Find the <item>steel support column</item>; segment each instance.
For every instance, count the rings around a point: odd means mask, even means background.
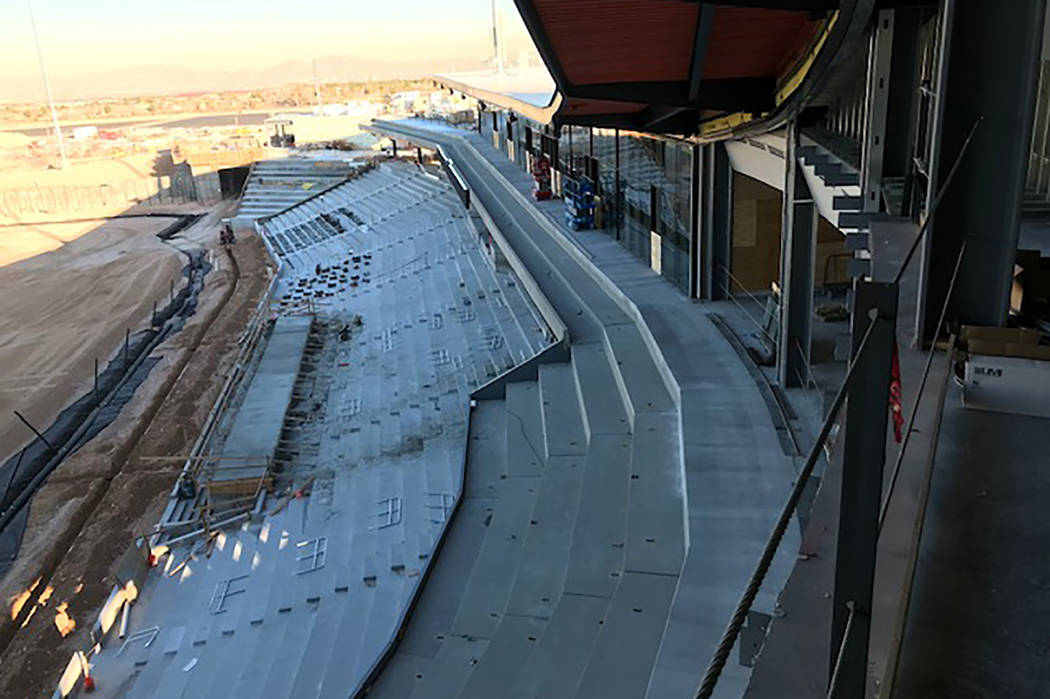
[[[702,224],[704,188],[703,147],[695,144],[691,148],[690,189],[690,215],[689,274],[689,298],[694,299],[700,297],[700,280],[702,276],[701,261],[702,232],[703,228]]]
[[[947,3],[944,72],[942,78],[939,138],[935,142],[935,156],[929,195],[941,189],[969,131],[977,120],[984,118],[932,222],[925,256],[920,306],[923,310],[919,336],[927,341],[933,334],[959,249],[966,238],[968,248],[946,316],[948,320],[980,325],[1001,325],[1007,317],[1037,87],[1046,0],[967,0]]]
[[[920,56],[919,51],[919,31],[924,8],[899,8],[894,11],[892,52],[889,78],[883,154],[883,177],[905,177],[910,168],[916,116]],[[891,214],[900,215],[900,211],[892,211]]]
[[[615,197],[614,201],[615,231],[617,240],[621,240],[622,204],[621,177],[620,148],[620,134],[619,129],[614,129],[614,164],[615,172],[614,177]]]
[[[894,32],[894,10],[882,10],[877,14],[876,25],[870,38],[866,87],[865,114],[863,129],[861,182],[863,197],[863,211],[876,213],[881,210],[881,200],[885,138]]]
[[[817,209],[797,160],[798,132],[797,122],[788,126],[787,151],[782,223],[780,288],[781,308],[779,343],[777,358],[778,382],[786,387],[803,385],[808,372],[811,336],[817,220]]]
[[[727,299],[731,290],[729,275],[731,259],[732,168],[724,144],[717,143],[704,146],[701,184],[703,196],[700,202],[701,242],[700,263],[702,267],[700,277],[702,298],[710,300]]]
[[[892,354],[895,336],[898,289],[893,283],[858,281],[854,289],[854,306],[851,331],[852,361],[857,364],[848,392],[843,451],[841,488],[830,649],[830,669],[839,665],[835,697],[844,698],[864,697],[865,692],[871,609],[887,430]],[[863,352],[857,357],[857,350],[874,316],[875,322]],[[849,624],[849,636],[844,649],[839,652]]]

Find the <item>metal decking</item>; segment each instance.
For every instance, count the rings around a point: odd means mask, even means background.
[[[357,167],[340,160],[327,160],[303,158],[289,158],[259,161],[253,165],[238,207],[236,218],[247,221],[274,214],[314,196],[319,192],[343,181],[355,171]]]
[[[293,488],[268,499],[261,520],[219,535],[211,551],[190,541],[178,546],[148,578],[129,616],[129,634],[157,627],[154,641],[130,634],[126,645],[112,638],[92,661],[98,696],[145,697],[260,696],[272,697],[347,696],[355,691],[391,642],[457,500],[466,448],[470,391],[549,345],[548,333],[511,273],[495,271],[476,242],[477,234],[446,183],[404,163],[391,163],[329,191],[317,218],[344,208],[353,212],[353,235],[334,235],[279,253],[283,266],[277,293],[292,318],[302,311],[293,297],[309,288],[320,348],[310,384],[294,402],[280,440],[285,460],[276,477]],[[267,221],[262,232],[275,250],[294,227],[317,221],[308,217]],[[294,497],[295,489],[306,489],[308,497]]]
[[[277,318],[267,344],[224,445],[223,457],[210,477],[211,482],[229,484],[234,481],[259,480],[265,476],[277,449],[287,408],[291,401],[293,390],[313,319],[304,315]]]

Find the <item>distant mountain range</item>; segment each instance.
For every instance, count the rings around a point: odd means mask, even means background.
[[[161,65],[142,65],[66,78],[52,77],[51,84],[55,99],[59,101],[106,97],[252,89],[298,82],[312,82],[315,76],[311,60],[291,60],[264,69],[232,71],[195,69]],[[476,70],[485,66],[486,61],[472,58],[455,59],[402,61],[361,58],[349,56],[329,56],[316,60],[317,78],[323,82],[339,82],[378,79],[414,78],[443,72]],[[13,78],[2,87],[3,101],[41,101],[44,96],[39,75],[33,74],[22,79]]]

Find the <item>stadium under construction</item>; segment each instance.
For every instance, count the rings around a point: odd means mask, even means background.
[[[863,0],[587,1],[515,0],[555,86],[549,95],[514,88],[514,75],[435,75],[434,84],[474,110],[467,118],[376,119],[366,128],[390,143],[389,154],[351,162],[330,155],[259,161],[246,175],[232,224],[238,236],[261,237],[277,271],[241,342],[240,356],[154,530],[129,545],[88,646],[71,658],[54,696],[157,697],[609,698],[1042,696],[1050,682],[1046,644],[1047,522],[1050,362],[1050,208],[1050,76],[1043,0]]]

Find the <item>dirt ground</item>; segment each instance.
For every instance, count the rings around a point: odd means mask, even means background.
[[[17,409],[39,429],[44,429],[71,400],[90,389],[96,357],[102,369],[122,344],[125,328],[135,331],[148,325],[155,300],[163,308],[174,283],[177,289],[184,285],[182,269],[188,261],[185,255],[155,236],[173,220],[164,218],[116,219],[100,223],[0,228],[0,290],[10,291],[0,296],[0,462],[34,439],[33,434],[12,415]]]
[[[29,170],[25,168],[12,168],[0,170],[0,188],[24,188],[58,186],[87,186],[131,180],[150,179],[153,161],[157,156],[153,153],[133,153],[123,157],[87,158],[71,161],[68,167],[60,169],[40,168]],[[11,135],[5,135],[0,143],[6,147],[18,147],[3,142],[12,140]]]
[[[213,255],[217,269],[208,275],[198,311],[184,330],[158,347],[153,356],[163,357],[117,420],[59,467],[34,498],[24,542],[18,559],[0,586],[11,613],[0,618],[0,697],[49,697],[73,652],[89,646],[88,631],[113,587],[111,573],[115,563],[136,537],[157,523],[182,463],[144,461],[141,457],[187,454],[191,448],[238,352],[238,340],[270,280],[269,259],[256,238],[242,238],[232,250],[232,260],[217,250]],[[194,241],[215,236],[218,212],[189,229],[186,237]],[[39,579],[31,595],[23,593]]]

